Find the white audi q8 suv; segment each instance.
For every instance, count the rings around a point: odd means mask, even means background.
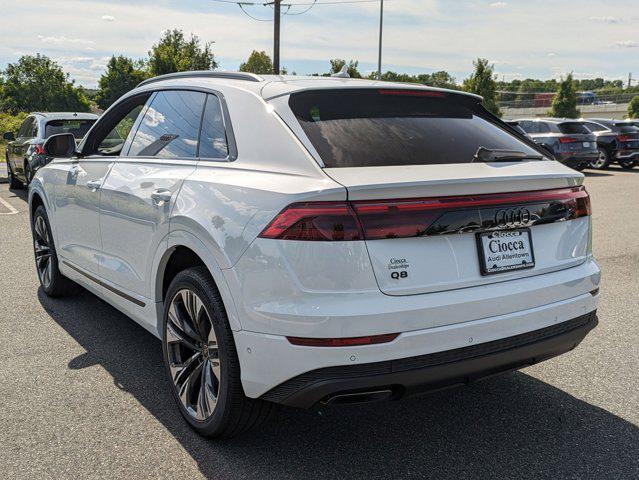
[[[44,148],[53,161],[39,171],[30,185],[29,199],[37,269],[44,293],[56,297],[77,291],[77,283],[107,301],[161,339],[168,377],[181,414],[202,435],[230,437],[263,421],[274,403],[295,406],[389,400],[471,382],[496,373],[525,367],[574,349],[597,323],[600,271],[591,253],[591,204],[580,174],[547,157],[534,143],[486,111],[477,95],[420,86],[343,78],[286,77],[224,72],[189,72],[148,79],[105,111],[77,148],[72,135],[51,136]]]

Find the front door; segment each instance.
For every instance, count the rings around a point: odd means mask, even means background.
[[[156,92],[149,102],[143,118],[138,124],[127,152],[123,152],[115,162],[102,188],[100,223],[102,234],[102,257],[100,267],[101,278],[119,290],[134,296],[153,297],[153,286],[149,280],[154,256],[160,244],[168,236],[170,214],[183,180],[196,169],[199,130],[206,94],[200,92],[175,90]]]
[[[16,139],[10,144],[9,151],[9,156],[12,172],[21,179],[26,179],[24,167],[26,152],[31,140],[36,136],[38,126],[37,121],[34,116],[30,116],[25,119],[18,132]]]
[[[55,160],[51,163],[52,177],[56,179],[54,190],[56,223],[59,227],[56,232],[58,254],[62,260],[93,274],[98,274],[99,257],[101,249],[101,239],[99,227],[99,215],[100,187],[113,163],[113,157],[90,157],[85,159]]]
[[[108,174],[125,145],[134,124],[140,115],[149,95],[127,102],[101,119],[97,131],[89,134],[83,148],[83,157],[66,160],[56,159],[48,165],[48,169],[52,170],[52,176],[55,180],[55,206],[56,224],[61,226],[56,232],[58,252],[64,262],[99,277],[99,267],[102,250],[102,238],[100,230],[100,205],[104,184]]]

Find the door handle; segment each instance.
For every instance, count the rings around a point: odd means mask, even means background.
[[[100,188],[102,184],[102,180],[100,179],[97,180],[89,181],[86,183],[86,187],[92,190],[96,190]]]
[[[151,199],[158,205],[164,203],[170,202],[172,196],[172,192],[167,189],[160,188],[153,191],[151,195]]]

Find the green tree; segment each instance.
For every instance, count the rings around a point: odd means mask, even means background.
[[[562,78],[552,103],[552,106],[549,115],[561,118],[577,118],[580,116],[580,112],[577,108],[578,97],[572,73],[569,73],[565,79]]]
[[[458,89],[455,78],[451,76],[448,72],[444,71],[440,71],[430,74],[423,74],[417,76],[419,82],[429,86],[440,88],[454,89]]]
[[[56,62],[44,55],[36,54],[35,56],[27,55],[23,56],[14,64],[9,63],[3,74],[2,96],[0,98],[0,109],[15,114],[22,111],[89,111],[90,103],[79,88],[75,87],[74,83]]]
[[[475,70],[473,74],[463,82],[463,90],[479,95],[483,97],[483,104],[486,109],[495,115],[500,116],[502,115],[497,102],[497,85],[494,76],[494,66],[489,64],[487,59],[478,58],[473,64]]]
[[[185,38],[184,34],[181,30],[176,29],[166,31],[158,43],[153,45],[149,53],[148,65],[151,76],[155,76],[174,72],[200,70],[211,70],[217,67],[218,65],[214,58],[211,42],[207,42],[202,45],[199,37],[192,34],[188,40]]]
[[[639,119],[639,94],[638,96],[634,96],[630,102],[628,108],[628,118],[637,119]]]
[[[338,58],[330,60],[331,67],[330,74],[335,74],[340,73],[344,66],[347,66],[347,72],[351,78],[362,78],[362,76],[358,69],[358,61],[349,60],[347,64],[346,60]]]
[[[248,72],[258,74],[272,74],[274,70],[273,67],[273,63],[271,59],[265,51],[259,51],[253,50],[246,62],[241,64],[239,68],[240,72]]]
[[[95,99],[98,106],[102,109],[106,109],[119,98],[137,86],[142,81],[146,78],[147,73],[137,68],[133,60],[123,56],[112,56],[108,63],[106,72],[100,78],[98,82],[99,89]]]

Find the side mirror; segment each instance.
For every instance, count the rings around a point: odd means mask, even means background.
[[[76,143],[74,135],[69,133],[63,133],[50,136],[43,145],[43,148],[47,156],[59,158],[70,158],[76,155]]]
[[[3,135],[3,139],[7,141],[14,141],[15,139],[14,133],[12,132],[5,132]]]

